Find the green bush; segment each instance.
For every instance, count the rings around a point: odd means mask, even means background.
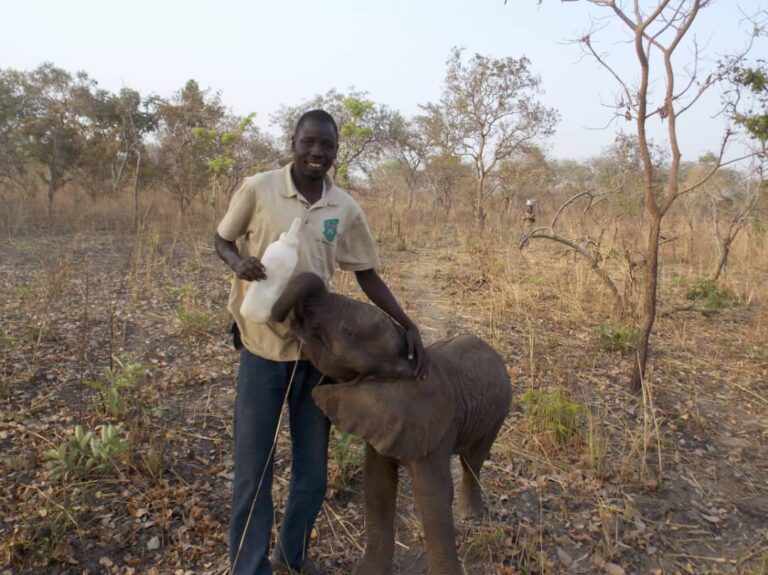
[[[543,392],[530,389],[521,397],[535,431],[549,433],[556,443],[565,443],[570,439],[580,435],[583,427],[585,411],[584,406],[569,400],[558,390]]]
[[[22,300],[27,298],[31,293],[31,288],[24,286],[12,286],[12,293],[14,298]]]
[[[638,340],[638,333],[636,329],[630,326],[618,323],[612,320],[606,320],[594,329],[594,333],[598,338],[603,348],[610,351],[617,351],[626,352],[632,350],[636,347]]]
[[[352,435],[341,431],[333,426],[331,435],[329,448],[330,456],[330,465],[329,486],[334,489],[340,490],[345,488],[360,468],[364,453],[364,449],[363,442]]]
[[[16,343],[12,336],[5,331],[0,328],[0,349],[6,349],[15,348]]]
[[[206,312],[192,309],[187,309],[183,306],[177,307],[177,316],[182,326],[182,331],[187,334],[197,335],[209,332],[215,324],[215,318],[210,314]]]
[[[104,412],[113,417],[120,417],[125,414],[126,408],[122,390],[134,388],[138,382],[148,371],[149,367],[140,363],[135,363],[115,357],[117,368],[113,370],[108,367],[105,371],[105,382],[90,380],[84,380],[85,384],[99,392]]]
[[[128,447],[128,443],[120,437],[121,431],[117,426],[110,424],[97,426],[95,431],[86,431],[78,424],[74,429],[74,436],[66,440],[56,449],[50,449],[46,454],[54,463],[53,471],[55,475],[62,475],[73,474],[81,478],[118,474],[122,455]]]
[[[700,300],[702,308],[708,311],[716,311],[728,308],[732,306],[736,299],[735,295],[732,291],[720,288],[717,281],[712,279],[699,279],[688,290],[685,295],[686,299],[691,300]]]

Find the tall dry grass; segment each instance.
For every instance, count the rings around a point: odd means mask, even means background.
[[[428,197],[418,197],[412,209],[375,194],[354,194],[364,209],[384,255],[382,272],[397,296],[404,265],[426,268],[424,294],[440,293],[459,329],[471,330],[486,338],[505,357],[515,389],[516,407],[505,424],[488,466],[497,493],[535,492],[535,513],[512,534],[493,519],[464,531],[461,552],[466,561],[499,567],[511,536],[518,550],[516,564],[522,572],[549,572],[552,566],[545,553],[547,516],[542,503],[553,496],[568,501],[569,491],[578,490],[594,523],[599,552],[606,561],[621,555],[625,545],[619,525],[633,520],[633,489],[657,490],[675,453],[662,430],[674,402],[700,405],[695,374],[676,381],[669,373],[698,354],[693,346],[701,328],[679,309],[691,304],[685,295],[696,282],[713,275],[719,256],[713,220],[705,210],[672,213],[665,224],[659,296],[661,314],[651,346],[663,350],[663,361],[652,362],[648,386],[640,398],[630,395],[622,386],[631,362],[625,353],[603,349],[599,328],[607,321],[632,328],[634,316],[617,314],[612,295],[584,258],[560,244],[540,239],[520,251],[519,240],[530,228],[522,219],[522,201],[507,212],[493,210],[481,232],[470,208],[458,202],[450,212],[433,210]],[[88,290],[114,290],[106,349],[96,353],[82,345],[82,357],[74,358],[81,370],[93,372],[113,354],[125,351],[130,313],[141,313],[142,302],[159,299],[176,312],[177,333],[182,337],[225,332],[227,315],[210,291],[222,292],[227,272],[221,265],[221,286],[201,286],[185,276],[213,263],[211,208],[196,202],[184,213],[162,189],[142,191],[140,225],[134,230],[128,195],[95,199],[68,188],[57,194],[54,217],[48,219],[44,195],[7,195],[0,219],[0,234],[7,243],[34,236],[55,238],[44,245],[30,245],[30,257],[45,256],[39,276],[27,278],[37,315],[31,322],[32,356],[26,359],[34,373],[37,353],[60,327],[48,304],[78,294],[71,302],[89,316]],[[644,243],[642,212],[605,202],[585,215],[577,205],[558,221],[558,233],[582,243],[588,236],[603,268],[633,309],[639,301]],[[738,344],[768,350],[768,324],[765,313],[768,292],[766,232],[757,224],[748,224],[732,247],[728,268],[719,285],[735,294],[734,308],[748,311],[753,341]],[[123,247],[114,268],[123,274],[106,284],[93,285],[91,265],[79,256],[91,236],[104,236]],[[141,459],[154,477],[162,474],[164,447],[149,446]],[[564,198],[544,198],[537,207],[538,225],[548,225]],[[341,273],[334,288],[343,293],[355,293],[354,279]],[[351,547],[358,533],[331,542],[331,546]],[[415,514],[404,517],[412,532],[418,530]],[[619,490],[607,497],[604,487],[609,482]],[[81,396],[79,410],[87,409]]]

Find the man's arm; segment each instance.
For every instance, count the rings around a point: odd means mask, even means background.
[[[356,279],[362,290],[371,301],[401,325],[406,331],[408,350],[408,358],[415,362],[414,370],[417,377],[424,377],[428,369],[428,358],[422,343],[419,331],[417,327],[402,309],[388,287],[374,269],[369,269],[355,272]]]
[[[259,281],[266,278],[265,268],[259,259],[255,257],[241,257],[235,242],[224,239],[217,232],[214,236],[214,245],[216,252],[222,260],[228,264],[230,268],[234,271],[239,279],[250,281]]]

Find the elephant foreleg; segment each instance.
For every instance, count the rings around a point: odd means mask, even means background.
[[[394,524],[398,477],[398,464],[396,460],[380,455],[370,444],[366,444],[365,460],[363,473],[366,529],[366,546],[364,555],[353,571],[354,575],[387,575],[391,572],[394,550]]]
[[[437,450],[425,458],[409,464],[417,504],[420,511],[424,530],[430,575],[461,575],[462,573],[456,550],[454,529],[451,505],[453,497],[453,486],[450,468],[450,450]]]

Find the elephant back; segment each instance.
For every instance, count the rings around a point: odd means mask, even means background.
[[[499,426],[508,413],[512,397],[511,383],[502,357],[482,339],[470,334],[465,334],[434,344],[430,349],[433,358],[449,376],[456,406],[457,426],[460,438],[470,442],[475,438],[481,437]]]

